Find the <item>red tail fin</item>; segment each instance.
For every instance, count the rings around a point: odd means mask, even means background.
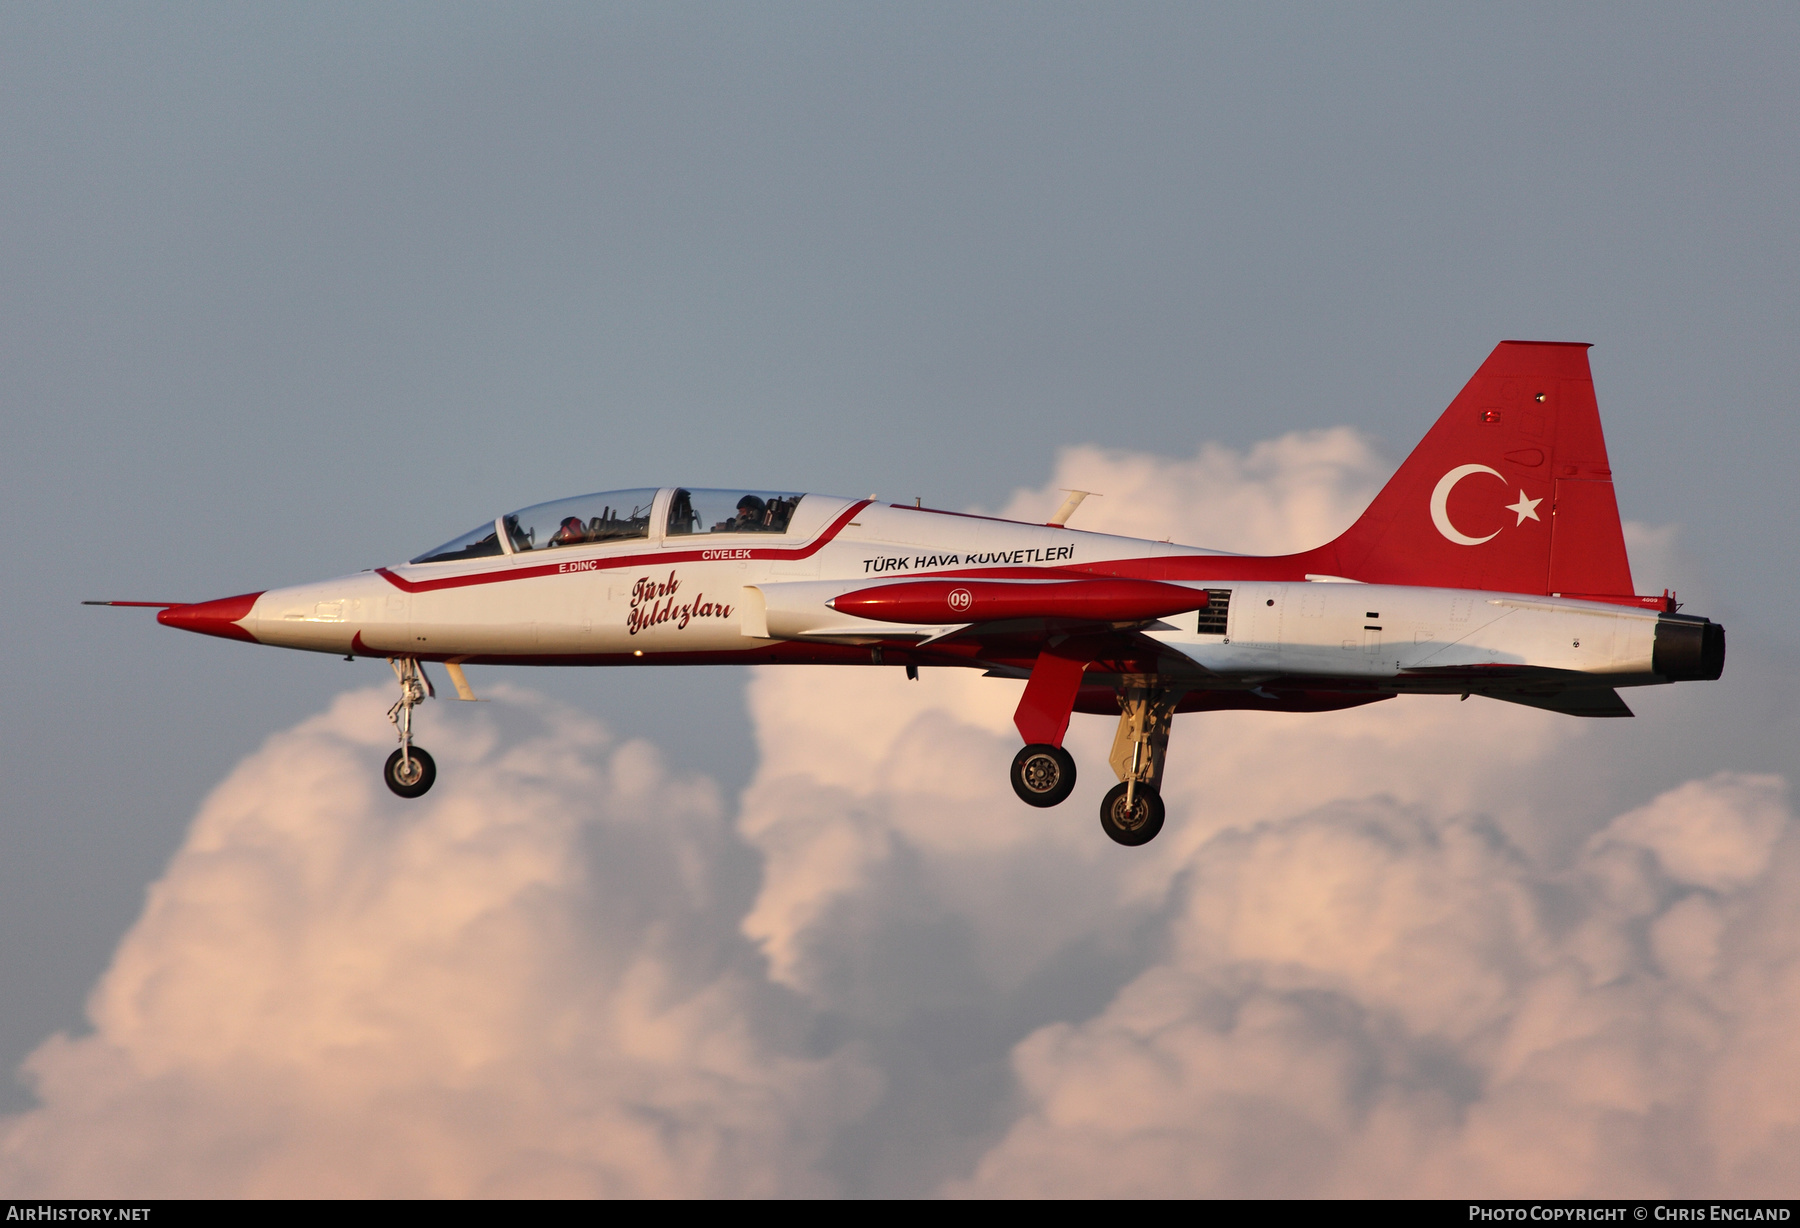
[[[1335,555],[1339,574],[1367,582],[1588,596],[1630,595],[1632,584],[1586,352],[1583,344],[1504,341],[1496,348],[1357,522],[1320,555]]]

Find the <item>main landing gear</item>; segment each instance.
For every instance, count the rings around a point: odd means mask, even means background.
[[[1159,791],[1173,714],[1181,693],[1161,687],[1154,676],[1126,675],[1121,691],[1121,716],[1108,762],[1120,780],[1104,797],[1100,813],[1101,827],[1112,840],[1127,846],[1145,845],[1161,831],[1166,813]]]
[[[1108,836],[1116,842],[1129,847],[1147,843],[1159,833],[1164,823],[1165,809],[1158,791],[1151,784],[1128,781],[1115,785],[1104,797],[1100,810],[1101,826]]]
[[[1101,826],[1109,837],[1122,845],[1137,846],[1150,842],[1161,830],[1166,813],[1159,791],[1173,715],[1183,690],[1167,688],[1155,675],[1125,675],[1120,690],[1121,717],[1108,761],[1120,783],[1107,792],[1101,806]],[[1027,744],[1012,761],[1010,776],[1014,792],[1026,803],[1039,808],[1057,805],[1069,796],[1076,782],[1076,766],[1071,755],[1059,745],[1041,741]],[[1066,725],[1066,714],[1061,723],[1026,723],[1027,717],[1018,717],[1022,730],[1057,737]],[[1072,703],[1077,682],[1067,690]]]
[[[1024,747],[1014,759],[1010,772],[1013,789],[1022,801],[1035,807],[1048,807],[1058,805],[1069,796],[1076,784],[1076,765],[1071,755],[1063,748],[1045,743],[1036,743]]]
[[[412,709],[436,693],[416,658],[388,659],[400,684],[401,698],[389,709],[388,716],[396,728],[401,746],[389,756],[384,766],[383,779],[392,792],[403,798],[416,798],[429,791],[436,779],[435,762],[427,751],[412,744]]]

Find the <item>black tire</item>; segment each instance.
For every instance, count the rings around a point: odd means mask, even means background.
[[[1076,784],[1076,765],[1071,755],[1065,749],[1047,744],[1029,744],[1021,750],[1012,763],[1010,777],[1015,792],[1021,800],[1035,807],[1052,807],[1067,799]]]
[[[1136,786],[1134,805],[1128,813],[1126,805],[1127,784],[1122,782],[1109,791],[1102,802],[1100,814],[1102,828],[1113,841],[1126,846],[1140,846],[1155,838],[1162,828],[1165,816],[1165,807],[1157,790],[1149,784],[1141,783]]]
[[[388,788],[395,794],[403,798],[416,798],[428,792],[434,784],[436,776],[435,762],[430,754],[417,745],[410,749],[410,759],[417,776],[410,783],[401,779],[402,750],[397,749],[391,754],[384,765],[383,778]]]

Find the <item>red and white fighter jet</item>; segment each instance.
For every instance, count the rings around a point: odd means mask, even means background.
[[[1617,688],[1719,678],[1726,649],[1722,625],[1679,613],[1672,595],[1635,595],[1584,344],[1501,342],[1362,516],[1340,538],[1304,553],[1262,558],[1069,529],[1077,495],[1046,525],[793,491],[648,488],[589,494],[508,512],[408,562],[321,582],[160,609],[161,624],[248,643],[389,660],[401,691],[391,714],[401,743],[384,768],[387,786],[405,798],[426,793],[437,775],[431,755],[412,742],[412,710],[434,691],[423,663],[442,662],[462,699],[473,699],[462,665],[837,664],[898,668],[963,667],[1027,681],[1014,718],[1024,744],[1010,770],[1017,796],[1035,807],[1061,803],[1074,787],[1077,765],[1061,745],[1073,712],[1116,715],[1119,726],[1108,763],[1119,780],[1100,807],[1103,830],[1122,845],[1145,844],[1162,828],[1159,788],[1173,716],[1196,711],[1326,711],[1413,694],[1475,694],[1581,717],[1631,716]]]

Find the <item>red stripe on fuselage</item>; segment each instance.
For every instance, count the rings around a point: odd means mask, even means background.
[[[1278,556],[1249,556],[1229,554],[1179,554],[1091,561],[1055,567],[997,566],[915,572],[886,579],[957,578],[980,579],[1067,579],[1077,577],[1111,577],[1193,583],[1217,581],[1301,582],[1311,573],[1355,578],[1330,544],[1300,553]],[[854,517],[872,504],[864,499],[840,514],[814,542],[797,548],[756,548],[719,544],[691,550],[663,550],[606,558],[587,558],[416,581],[399,576],[386,567],[374,570],[398,589],[413,593],[588,571],[613,571],[699,561],[726,550],[748,549],[750,560],[791,560],[808,558],[833,541]],[[1635,606],[1660,606],[1662,600],[1630,596],[1600,596],[1583,594],[1580,599]],[[973,515],[893,505],[896,510],[969,517]]]
[[[640,567],[707,560],[705,556],[738,549],[749,549],[748,559],[792,560],[808,558],[833,540],[855,515],[871,504],[865,500],[854,504],[840,515],[815,541],[803,547],[758,549],[720,544],[692,550],[668,550],[609,558],[582,559],[421,581],[408,580],[385,568],[375,568],[376,573],[401,590],[413,593],[563,574],[578,574],[582,572],[624,570]]]
[[[956,667],[988,669],[1005,664],[1029,670],[1040,651],[1035,641],[1006,648],[968,641],[941,641],[925,646],[905,640],[855,645],[813,641],[781,641],[740,649],[647,651],[641,658],[630,652],[582,653],[559,652],[505,653],[501,652],[407,651],[403,653],[363,648],[360,655],[380,656],[403,655],[434,662],[453,660],[466,665],[547,666],[719,666],[773,664],[818,664],[891,667],[912,664],[928,667]],[[1155,656],[1135,656],[1125,651],[1115,654],[1102,651],[1094,656],[1096,667],[1113,672],[1144,673],[1155,672]],[[880,661],[875,660],[875,649],[880,648]]]
[[[1213,554],[1103,560],[1057,567],[1000,566],[911,573],[907,578],[944,577],[1007,579],[1058,579],[1076,576],[1097,576],[1178,581],[1233,580],[1303,580],[1306,573],[1321,571],[1326,560],[1313,551],[1302,554],[1266,557]],[[415,593],[587,571],[616,571],[674,563],[709,561],[706,556],[735,547],[720,544],[692,550],[664,550],[606,558],[588,558],[422,580],[407,579],[384,567],[374,571],[403,592]],[[852,518],[871,505],[866,499],[849,507],[813,542],[800,548],[749,548],[752,560],[791,560],[808,558],[833,541]]]
[[[1088,577],[1110,577],[1178,582],[1231,581],[1304,581],[1306,574],[1318,574],[1317,560],[1305,555],[1271,557],[1201,554],[1106,560],[1055,567],[994,567],[931,571],[886,576],[881,579],[978,579],[1065,580]]]

